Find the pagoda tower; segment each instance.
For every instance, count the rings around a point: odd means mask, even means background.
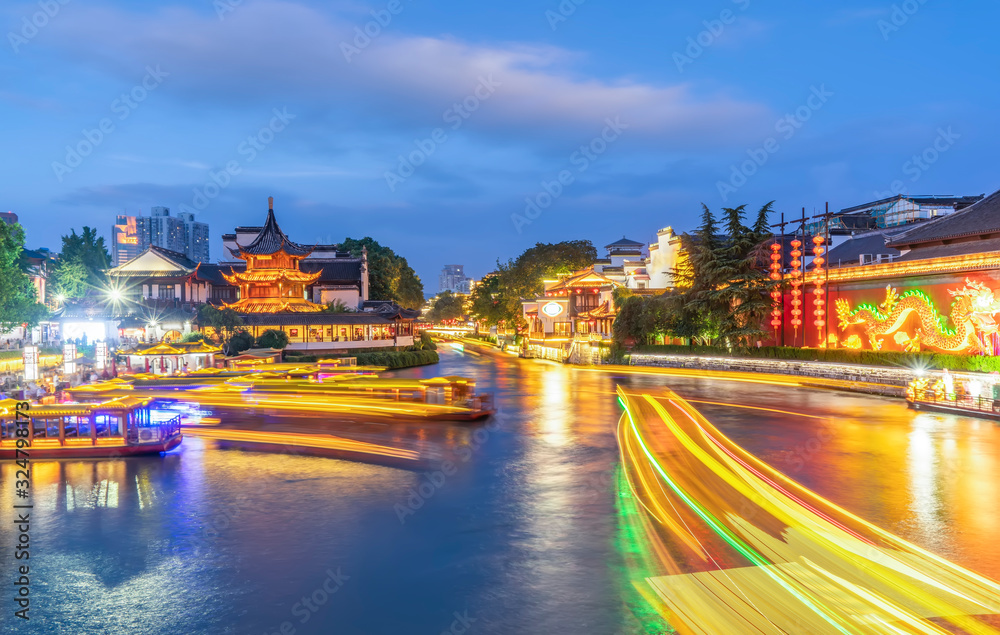
[[[312,252],[312,248],[292,242],[281,230],[276,221],[273,209],[273,197],[269,197],[269,209],[266,222],[261,231],[250,244],[229,250],[233,256],[246,262],[246,269],[243,273],[231,270],[230,274],[222,274],[228,283],[239,288],[239,301],[224,306],[243,314],[266,313],[312,313],[321,311],[326,307],[306,300],[306,286],[317,281],[322,273],[305,273],[300,270],[300,261]]]

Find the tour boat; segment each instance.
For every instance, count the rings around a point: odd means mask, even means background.
[[[915,380],[908,386],[906,393],[908,407],[915,410],[924,410],[983,418],[995,420],[1000,420],[1000,384],[995,376],[974,376],[956,373],[943,375],[935,380],[928,377],[922,377]]]
[[[162,453],[176,448],[182,441],[180,416],[163,417],[151,408],[153,398],[127,396],[99,403],[32,404],[26,409],[18,409],[16,400],[0,401],[0,460],[23,458],[26,451],[31,458],[102,458]],[[18,454],[18,438],[30,440],[30,447],[22,447],[22,453]],[[27,431],[27,437],[17,435],[18,426]],[[17,425],[30,419],[28,424]]]
[[[265,373],[243,375],[220,382],[197,386],[179,387],[169,378],[137,382],[119,379],[68,389],[74,398],[83,401],[105,400],[112,397],[142,396],[167,400],[192,402],[217,413],[234,409],[244,415],[269,411],[296,412],[307,418],[317,411],[330,418],[354,416],[364,416],[402,420],[407,419],[473,421],[495,414],[492,395],[476,393],[474,380],[456,376],[416,379],[381,378],[375,375],[358,375],[348,374],[326,377],[321,381],[308,377]]]

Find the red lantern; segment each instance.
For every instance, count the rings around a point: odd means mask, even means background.
[[[771,271],[770,278],[777,283],[773,287],[770,294],[772,301],[772,319],[771,324],[775,330],[775,336],[777,340],[778,330],[782,324],[783,311],[782,292],[780,281],[782,278],[781,272],[782,266],[781,262],[782,258],[781,250],[782,246],[780,242],[776,242],[771,245],[772,254],[771,255],[772,264],[770,266]]]
[[[790,274],[792,314],[791,322],[797,335],[797,328],[802,325],[801,317],[803,313],[801,309],[802,303],[801,297],[803,292],[800,289],[802,282],[800,278],[801,273],[800,269],[801,265],[800,257],[803,255],[799,248],[802,246],[802,242],[796,239],[790,242],[792,249],[790,253],[792,259],[790,264],[792,268]]]
[[[824,289],[823,287],[825,283],[823,266],[826,261],[823,256],[826,250],[824,246],[825,237],[818,235],[813,238],[814,248],[813,246],[814,283],[814,324],[818,330],[818,341],[820,347],[825,347],[826,343],[824,339],[824,328],[826,324],[825,316],[826,314],[825,308]]]

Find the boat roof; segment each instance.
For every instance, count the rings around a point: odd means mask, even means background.
[[[88,415],[94,412],[124,412],[145,406],[153,399],[149,397],[129,397],[121,397],[100,403],[32,404],[28,412],[31,417],[48,416],[59,416]],[[9,399],[0,401],[0,415],[9,415],[15,412],[17,403],[24,403]]]

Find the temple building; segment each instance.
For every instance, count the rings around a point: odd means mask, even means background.
[[[388,302],[368,302],[367,252],[357,259],[333,246],[323,246],[320,257],[313,257],[317,248],[292,242],[279,227],[273,211],[273,198],[269,198],[269,210],[264,224],[254,236],[237,228],[236,236],[247,241],[229,243],[227,248],[238,262],[199,267],[199,274],[213,285],[212,301],[241,314],[245,327],[256,338],[268,329],[283,330],[290,340],[286,350],[304,352],[331,353],[366,348],[409,346],[414,342],[413,324],[420,312],[403,309]],[[341,312],[329,312],[327,305],[337,302]],[[224,285],[235,291],[221,298]]]
[[[300,271],[300,261],[311,253],[312,249],[290,241],[277,225],[273,209],[273,199],[270,199],[270,206],[265,224],[258,235],[249,244],[231,249],[232,255],[246,263],[244,271],[232,270],[230,274],[222,273],[222,277],[229,284],[239,289],[238,300],[232,303],[224,303],[225,307],[247,314],[268,313],[314,313],[322,311],[325,307],[307,299],[306,287],[316,282],[320,276],[320,272],[307,273]]]
[[[135,258],[107,272],[113,294],[120,300],[118,334],[124,340],[155,341],[178,339],[197,318],[197,306],[207,303],[230,308],[241,315],[246,329],[255,337],[270,329],[283,330],[289,337],[288,350],[330,353],[365,348],[413,345],[413,322],[420,313],[401,308],[389,302],[369,300],[367,251],[356,257],[334,245],[304,245],[291,241],[277,223],[271,198],[265,223],[258,227],[238,227],[235,233],[222,237],[233,260],[217,263],[194,262],[182,253],[151,245]],[[339,312],[328,310],[334,304]]]
[[[555,280],[545,280],[543,293],[532,300],[522,300],[523,317],[528,322],[527,355],[562,361],[570,358],[590,363],[594,356],[604,355],[600,348],[610,346],[613,333],[612,328],[616,313],[613,297],[613,290],[624,285],[590,267],[561,277]]]
[[[1000,308],[996,293],[1000,290],[1000,191],[969,205],[899,228],[889,228],[860,233],[829,251],[829,267],[808,267],[802,277],[799,325],[792,324],[790,292],[786,289],[782,303],[783,322],[776,330],[776,343],[796,346],[849,348],[863,350],[928,351],[962,354],[1000,354],[997,318]],[[813,243],[802,245],[801,250],[811,254]]]

